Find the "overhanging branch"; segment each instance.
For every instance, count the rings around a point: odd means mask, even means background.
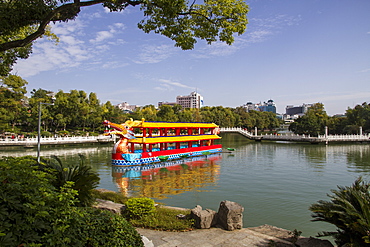
[[[82,2],[76,0],[72,3],[68,3],[60,6],[55,9],[46,16],[41,22],[37,30],[23,39],[11,41],[1,44],[0,45],[0,52],[4,52],[7,50],[19,47],[23,47],[31,43],[35,40],[43,35],[48,24],[52,21],[61,21],[62,19],[56,18],[58,14],[62,13],[69,10],[74,10],[72,9],[83,7],[95,5],[101,3],[103,3],[107,0],[94,0]],[[139,0],[138,1],[134,0],[122,0],[122,4],[129,5],[133,5],[133,6],[143,3]]]

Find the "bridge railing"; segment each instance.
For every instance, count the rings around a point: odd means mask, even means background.
[[[357,141],[355,140],[364,141],[369,141],[370,137],[370,134],[362,135],[318,135],[317,137],[313,137],[309,135],[300,135],[292,133],[276,134],[255,135],[255,133],[248,132],[248,131],[242,128],[236,127],[232,128],[220,128],[221,132],[237,132],[251,138],[258,138],[272,140],[308,140],[313,139],[327,141],[342,141],[340,140],[347,141],[352,140]]]

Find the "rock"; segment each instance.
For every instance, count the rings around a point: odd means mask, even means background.
[[[292,242],[294,237],[294,236],[293,232],[288,230],[265,224],[265,225],[260,226],[256,227],[250,227],[249,229],[259,233],[271,236],[288,241]]]
[[[328,240],[324,240],[311,237],[309,238],[299,238],[295,244],[299,247],[333,247],[333,244]]]
[[[141,236],[142,238],[142,242],[143,240],[144,247],[154,247],[154,246],[153,242],[146,237],[145,236]]]
[[[103,210],[107,210],[119,215],[125,210],[126,206],[123,204],[115,203],[111,201],[106,200],[96,199],[97,204],[93,205],[93,207],[98,208]]]
[[[235,202],[227,201],[221,201],[218,213],[218,224],[222,226],[223,228],[227,230],[232,231],[236,229],[241,229],[243,226],[243,220],[242,222],[243,217],[242,212],[243,214],[244,209],[241,205]]]
[[[199,205],[197,205],[193,210],[192,208],[191,213],[190,215],[195,221],[195,227],[199,229],[208,229],[215,225],[217,222],[217,214],[215,211],[208,209],[203,210],[201,206]]]

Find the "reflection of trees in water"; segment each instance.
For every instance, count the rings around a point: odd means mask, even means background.
[[[187,161],[187,158],[180,164],[171,166],[161,167],[145,170],[137,170],[135,175],[134,173],[129,174],[130,170],[123,172],[113,172],[116,182],[121,189],[122,193],[132,196],[142,196],[157,199],[163,199],[170,195],[174,195],[183,193],[187,191],[198,190],[206,186],[215,185],[216,181],[218,180],[220,167],[218,161],[221,157],[219,154],[213,157],[203,158],[199,160]]]
[[[234,147],[238,150],[232,155],[237,159],[246,160],[249,162],[254,161],[258,163],[264,162],[264,164],[270,163],[274,164],[277,158],[284,156],[283,158],[290,162],[306,163],[311,167],[319,171],[325,168],[329,164],[348,164],[347,167],[351,169],[355,169],[359,172],[370,172],[370,144],[342,144],[330,143],[327,145],[321,144],[313,145],[306,143],[280,142],[269,142],[265,141],[259,142],[250,141],[241,135],[235,133],[231,134],[227,134],[223,134],[221,141],[224,147]]]
[[[352,151],[347,152],[347,164],[348,168],[352,168],[360,172],[370,172],[370,146],[368,145],[356,145],[350,150]]]

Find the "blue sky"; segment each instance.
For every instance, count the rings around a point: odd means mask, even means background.
[[[167,38],[156,34],[146,34],[137,28],[136,24],[143,16],[138,8],[130,8],[120,13],[110,13],[101,6],[85,7],[75,21],[55,24],[52,29],[60,38],[60,43],[56,45],[46,39],[38,40],[29,59],[19,61],[12,71],[28,81],[27,91],[40,88],[55,91],[61,90],[68,92],[73,89],[95,92],[102,103],[110,100],[114,105],[125,101],[132,105],[157,105],[158,101],[174,102],[177,95],[186,95],[195,90],[203,95],[205,105],[214,106],[237,107],[250,101],[256,103],[274,99],[279,113],[284,113],[287,105],[322,102],[329,115],[344,113],[346,109],[370,100],[370,0],[247,0],[250,10],[248,14],[249,23],[244,34],[236,37],[235,42],[231,47],[220,42],[209,45],[202,41],[198,42],[193,50],[185,51],[175,47],[173,42]]]

